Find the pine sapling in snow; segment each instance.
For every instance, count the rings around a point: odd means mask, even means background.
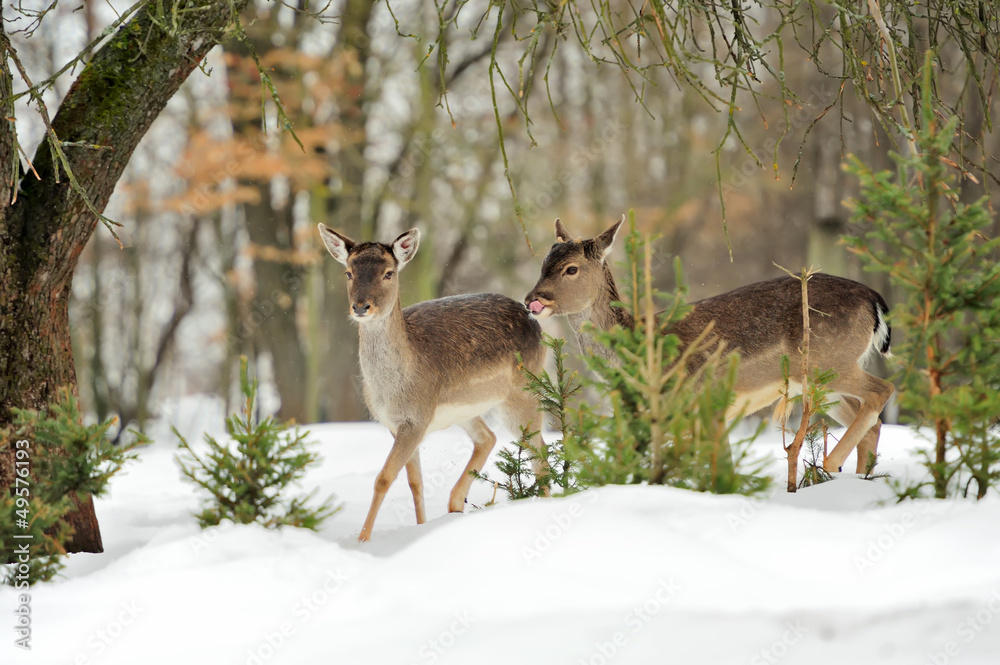
[[[175,428],[174,432],[184,453],[176,456],[184,477],[208,492],[209,496],[197,518],[199,525],[205,529],[227,520],[240,524],[258,523],[270,528],[292,526],[317,530],[324,520],[337,512],[332,494],[317,507],[306,506],[317,490],[303,497],[287,498],[289,486],[299,484],[308,467],[320,459],[318,454],[309,450],[308,432],[290,431],[287,426],[268,417],[258,422],[254,415],[258,385],[256,380],[249,380],[246,357],[241,359],[240,382],[245,401],[242,413],[229,416],[226,421],[226,430],[232,442],[221,442],[206,434],[207,451],[200,456]]]
[[[567,456],[564,443],[574,437],[575,429],[568,419],[571,412],[571,400],[582,387],[577,373],[565,367],[564,339],[543,335],[543,345],[552,350],[556,371],[555,377],[550,376],[547,371],[534,372],[521,364],[521,370],[526,380],[525,389],[538,401],[539,409],[558,424],[561,437],[555,442],[543,442],[539,454],[531,444],[538,432],[522,427],[521,436],[512,449],[504,448],[499,451],[495,464],[503,480],[494,480],[485,473],[474,473],[476,478],[503,490],[510,500],[549,495],[559,489],[564,495],[576,490],[572,464]],[[538,473],[533,472],[535,467],[541,468]]]
[[[99,497],[105,495],[111,478],[137,456],[133,447],[149,441],[139,432],[130,446],[113,446],[106,434],[117,419],[112,418],[100,424],[84,425],[77,398],[68,387],[56,391],[57,399],[44,410],[15,409],[12,431],[0,431],[0,449],[11,448],[15,454],[15,481],[11,488],[12,494],[0,497],[0,547],[7,555],[3,582],[16,586],[51,580],[64,566],[65,546],[73,534],[72,526],[62,519],[74,509],[73,495]],[[27,561],[10,558],[27,544]],[[14,535],[31,537],[14,539]]]

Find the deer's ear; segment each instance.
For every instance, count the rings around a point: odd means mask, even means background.
[[[597,246],[601,252],[602,260],[611,250],[615,240],[625,220],[624,213],[619,220],[604,232],[596,239]]]
[[[420,233],[419,229],[414,228],[402,234],[392,243],[392,250],[394,255],[399,263],[398,269],[400,269],[414,257],[419,245]]]
[[[555,230],[556,242],[561,243],[569,242],[572,238],[572,236],[564,227],[560,219],[555,219]]]
[[[325,246],[334,259],[346,266],[349,254],[356,244],[347,237],[334,231],[320,222],[318,225],[319,232]]]

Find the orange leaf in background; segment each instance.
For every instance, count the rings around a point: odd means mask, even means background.
[[[260,194],[257,188],[245,186],[236,186],[229,189],[218,190],[207,186],[200,188],[192,188],[182,194],[163,201],[160,206],[161,209],[174,212],[189,212],[194,211],[202,214],[221,209],[229,205],[244,203],[258,204],[260,198]]]

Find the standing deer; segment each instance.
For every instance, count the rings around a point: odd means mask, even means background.
[[[450,495],[448,512],[461,512],[472,481],[471,472],[481,470],[497,439],[481,416],[496,407],[506,425],[515,431],[522,426],[533,432],[539,430],[536,403],[524,389],[525,382],[518,365],[518,353],[524,366],[537,373],[545,362],[540,327],[519,302],[498,294],[476,294],[435,299],[404,308],[400,307],[398,273],[416,253],[421,232],[414,228],[400,235],[391,245],[374,242],[357,243],[319,223],[320,236],[331,255],[347,268],[349,315],[358,324],[360,361],[366,403],[377,420],[388,428],[394,436],[393,446],[375,483],[372,503],[358,541],[368,541],[382,500],[401,469],[405,465],[419,525],[426,522],[418,447],[426,433],[459,424],[473,440],[473,455]],[[536,433],[530,443],[537,450],[541,450],[541,437]]]
[[[857,473],[865,473],[869,461],[876,453],[881,424],[878,416],[895,389],[892,384],[863,371],[874,354],[889,355],[890,330],[884,318],[889,309],[880,294],[859,282],[824,274],[814,274],[809,281],[809,303],[812,310],[810,364],[814,367],[837,372],[829,387],[837,401],[829,414],[848,429],[823,464],[828,471],[839,471],[848,455],[857,447]],[[781,357],[798,355],[803,337],[801,282],[796,278],[788,276],[752,284],[693,303],[693,310],[665,332],[678,335],[683,346],[693,342],[714,320],[713,334],[740,356],[734,401],[726,417],[753,413],[779,400],[784,384]],[[606,259],[625,217],[594,239],[573,239],[558,219],[555,224],[556,241],[543,261],[540,279],[524,300],[533,316],[567,315],[583,352],[613,356],[613,351],[595,342],[582,327],[587,320],[605,331],[616,325],[634,328],[633,316],[611,303],[621,300]],[[801,392],[801,384],[791,376],[789,390]]]

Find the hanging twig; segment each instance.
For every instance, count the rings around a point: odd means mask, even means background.
[[[239,41],[244,45],[256,66],[262,82],[261,114],[262,130],[266,137],[266,111],[265,107],[266,91],[270,92],[271,97],[275,104],[278,120],[276,124],[278,128],[289,132],[294,140],[305,153],[305,148],[294,130],[291,120],[287,115],[279,94],[271,79],[262,66],[252,42],[243,27],[233,0],[229,0],[235,32]]]
[[[36,104],[46,129],[46,135],[53,158],[53,165],[56,182],[59,182],[59,167],[63,169],[73,191],[79,195],[89,211],[97,217],[109,230],[121,249],[123,245],[113,227],[122,225],[102,214],[93,204],[89,195],[86,190],[78,181],[73,171],[68,158],[63,149],[63,145],[53,128],[47,107],[41,94],[32,83],[16,52],[11,44],[7,35],[0,32],[0,45],[5,53],[13,61],[23,80],[29,87],[29,93]]]

